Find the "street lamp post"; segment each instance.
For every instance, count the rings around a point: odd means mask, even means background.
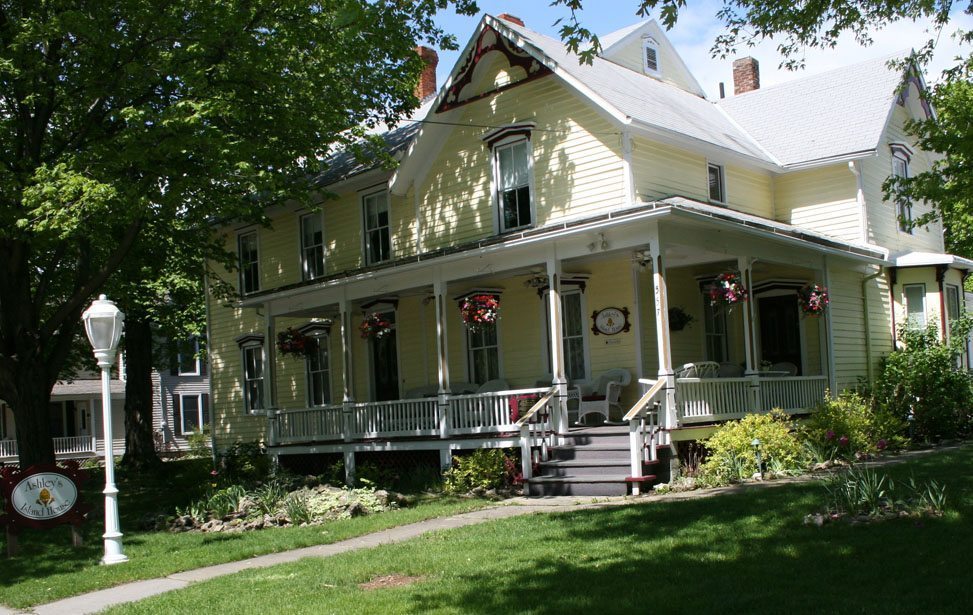
[[[102,384],[102,399],[105,465],[105,514],[104,553],[101,563],[107,565],[128,561],[122,550],[122,534],[120,529],[117,498],[118,490],[115,484],[112,427],[110,383],[110,370],[116,360],[116,352],[123,328],[124,314],[103,293],[82,315],[87,335],[93,349],[97,364],[101,370]]]

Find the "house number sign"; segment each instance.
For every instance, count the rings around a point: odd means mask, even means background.
[[[630,330],[629,316],[629,312],[627,308],[608,307],[593,312],[592,317],[594,324],[591,331],[596,335],[613,335]]]

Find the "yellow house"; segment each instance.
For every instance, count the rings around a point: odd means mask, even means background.
[[[218,272],[241,296],[232,308],[213,298],[209,307],[213,434],[219,450],[237,441],[264,441],[274,456],[341,453],[351,476],[357,452],[433,450],[446,465],[453,450],[520,446],[531,493],[636,492],[672,441],[693,437],[695,427],[777,407],[801,413],[826,395],[870,377],[906,321],[946,323],[960,311],[962,279],[973,263],[945,253],[939,225],[910,230],[907,220],[926,211],[926,204],[885,202],[881,185],[889,176],[928,169],[930,155],[917,148],[903,129],[905,121],[931,112],[920,101],[921,80],[906,80],[882,58],[761,90],[756,59],[734,62],[735,96],[710,102],[656,22],[645,22],[602,37],[603,52],[584,66],[558,42],[528,29],[516,16],[484,16],[442,89],[432,91],[413,120],[385,136],[400,164],[393,172],[358,163],[349,155],[336,155],[318,185],[336,195],[311,211],[282,203],[268,211],[272,227],[227,225],[220,230],[239,252],[239,272]],[[622,427],[578,428],[600,415]],[[580,461],[585,444],[602,453],[587,465]],[[531,457],[540,454],[543,476],[532,476]]]

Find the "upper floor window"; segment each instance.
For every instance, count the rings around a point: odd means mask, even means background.
[[[301,239],[301,255],[302,279],[309,280],[323,276],[325,272],[325,253],[322,217],[321,213],[312,213],[300,217]]]
[[[498,189],[497,194],[501,233],[529,226],[532,222],[531,190],[530,186],[531,168],[529,142],[525,137],[514,141],[494,146],[494,164]]]
[[[238,253],[240,273],[240,290],[242,294],[255,292],[260,289],[259,278],[259,261],[258,238],[256,230],[238,235]]]
[[[910,327],[924,328],[927,324],[926,303],[926,290],[924,284],[908,284],[903,287],[903,292],[906,306],[906,325]]]
[[[723,205],[726,201],[725,186],[724,169],[722,165],[708,163],[708,189],[710,202]]]
[[[242,346],[244,408],[249,412],[254,412],[263,408],[263,350],[262,343],[247,343]]]
[[[901,178],[905,179],[910,176],[909,167],[911,159],[911,151],[905,146],[901,144],[891,144],[892,162],[892,174],[894,178]],[[900,231],[912,234],[913,229],[912,206],[911,201],[906,198],[896,198],[896,212],[898,227]]]
[[[201,375],[201,365],[199,349],[199,342],[198,338],[194,337],[178,344],[177,359],[177,375],[183,376],[188,375]]]
[[[643,69],[646,74],[658,74],[660,71],[660,62],[657,42],[652,37],[643,38]]]
[[[365,261],[367,265],[376,264],[389,260],[391,256],[390,227],[390,221],[388,197],[385,191],[363,196],[364,237]]]

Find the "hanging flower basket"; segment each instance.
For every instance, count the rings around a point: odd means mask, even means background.
[[[495,324],[499,317],[499,300],[496,296],[483,294],[468,296],[459,303],[463,321],[469,329],[474,331],[483,326]]]
[[[738,273],[732,272],[719,274],[709,288],[709,296],[711,304],[715,306],[720,305],[732,306],[748,299],[748,293]]]
[[[364,317],[359,327],[360,334],[362,339],[380,339],[390,332],[392,327],[391,322],[386,319],[379,313],[373,313]]]
[[[277,334],[277,350],[283,356],[290,356],[302,358],[312,355],[317,349],[317,340],[293,328],[289,328]]]
[[[670,331],[676,332],[681,331],[695,320],[694,317],[681,307],[673,307],[668,309],[669,327]]]
[[[816,317],[822,315],[825,311],[830,301],[827,288],[817,284],[809,284],[798,290],[798,300],[801,311],[808,316]]]

